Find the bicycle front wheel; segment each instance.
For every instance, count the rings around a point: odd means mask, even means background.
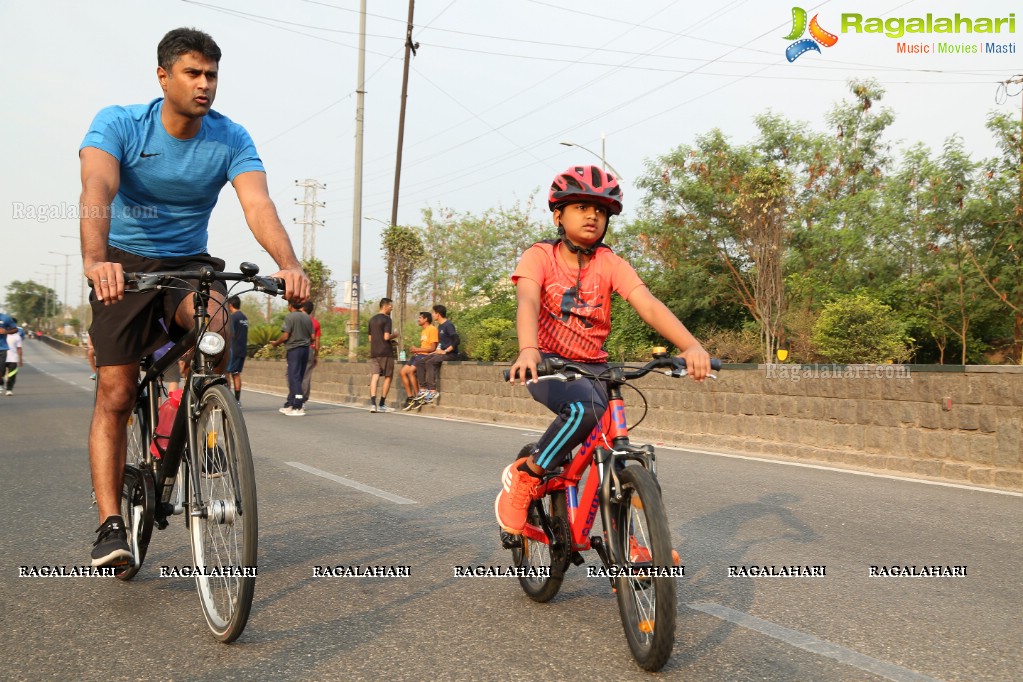
[[[196,471],[190,478],[199,482],[199,488],[191,493],[190,528],[193,559],[199,573],[196,577],[197,588],[206,620],[217,639],[225,643],[235,640],[244,629],[250,612],[256,576],[258,527],[255,479],[248,436],[241,413],[233,396],[222,384],[205,389],[200,399],[194,440],[190,445],[189,463]]]
[[[670,658],[674,642],[676,615],[676,578],[667,571],[674,563],[669,528],[658,485],[652,474],[641,466],[629,466],[619,472],[622,500],[611,505],[611,542],[617,567],[624,574],[616,578],[617,599],[626,637],[633,655],[642,668],[652,671],[658,671]],[[641,569],[648,569],[646,576]]]
[[[522,535],[521,540],[522,546],[513,550],[513,561],[517,567],[527,569],[532,575],[520,577],[519,581],[523,590],[532,600],[543,603],[549,601],[559,592],[569,561],[570,533],[568,521],[566,500],[564,491],[557,491],[539,500],[532,502],[527,514],[527,523],[542,528],[541,509],[546,517],[557,540],[553,545],[534,540]]]

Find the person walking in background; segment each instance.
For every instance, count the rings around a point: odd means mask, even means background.
[[[287,416],[305,416],[304,405],[305,397],[302,391],[302,381],[308,360],[309,348],[313,333],[313,326],[310,317],[301,309],[300,305],[289,303],[289,312],[282,325],[282,334],[269,344],[274,347],[284,344],[287,352],[287,374],[289,393],[285,404],[279,411]]]
[[[232,381],[235,398],[241,407],[240,394],[242,383],[241,376],[247,355],[247,344],[249,323],[247,317],[240,309],[241,304],[239,296],[235,295],[228,299],[230,315],[230,359],[226,370]]]
[[[7,350],[4,375],[4,386],[6,396],[12,396],[17,374],[22,364],[23,356],[23,340],[21,335],[15,326],[15,331],[7,334]]]
[[[18,334],[16,319],[4,313],[0,313],[0,367],[6,368],[6,364],[8,352],[8,338],[10,334]]]
[[[370,392],[370,412],[386,412],[391,410],[384,404],[392,382],[395,359],[394,354],[395,344],[394,340],[399,335],[392,331],[392,321],[390,315],[394,304],[391,299],[385,297],[380,300],[378,313],[369,320],[370,352],[369,364],[371,369]],[[382,375],[383,383],[378,403],[377,394],[377,385]]]
[[[436,349],[438,342],[438,335],[437,328],[432,325],[432,316],[430,312],[423,311],[419,313],[417,322],[421,328],[420,345],[409,347],[409,358],[406,364],[400,371],[400,377],[406,393],[406,401],[403,409],[408,410],[421,405],[426,392],[420,390],[417,375],[417,369],[419,364],[424,361],[425,357]]]
[[[318,356],[320,348],[321,326],[318,320],[313,316],[314,306],[311,301],[307,301],[302,305],[302,309],[309,317],[313,327],[313,332],[309,349],[309,355],[302,380],[302,394],[307,401],[309,399],[311,387],[311,377],[314,369],[318,362]]]
[[[418,366],[417,375],[426,392],[421,399],[425,403],[430,403],[436,400],[439,395],[438,388],[438,381],[441,362],[455,358],[458,349],[459,339],[454,325],[447,317],[446,306],[438,304],[433,306],[434,319],[437,321],[438,341],[437,347],[432,353],[428,354]]]

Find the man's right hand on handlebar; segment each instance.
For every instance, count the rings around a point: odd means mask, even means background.
[[[311,291],[311,287],[309,279],[300,267],[283,269],[270,276],[283,279],[285,284],[285,292],[284,296],[289,302],[296,306],[302,304],[309,298]]]
[[[102,301],[106,306],[123,299],[124,293],[124,277],[123,268],[120,263],[103,261],[90,263],[84,267],[84,275],[91,281],[98,300]]]

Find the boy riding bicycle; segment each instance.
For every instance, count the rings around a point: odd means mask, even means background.
[[[126,456],[126,426],[133,407],[140,359],[167,342],[167,331],[180,336],[193,326],[193,301],[182,288],[124,297],[124,272],[196,269],[205,264],[222,271],[225,263],[207,254],[208,222],[222,186],[231,181],[253,234],[282,270],[273,276],[284,279],[289,300],[300,303],[309,295],[309,284],[269,196],[264,167],[246,130],[211,109],[216,93],[221,50],[207,33],[183,28],[168,32],[159,43],[157,75],[164,97],[142,105],[108,107],[98,112],[80,148],[82,186],[80,229],[84,274],[93,284],[91,337],[98,369],[97,397],[89,437],[90,464],[101,525],[92,553],[92,566],[119,566],[132,561],[119,504]],[[212,296],[210,329],[227,336],[224,291],[219,285]]]
[[[637,311],[641,318],[680,350],[692,377],[702,382],[710,371],[710,356],[676,316],[648,290],[632,267],[602,243],[611,216],[622,213],[622,193],[616,178],[595,166],[574,166],[554,177],[548,200],[559,239],[540,242],[526,250],[511,277],[517,288],[517,334],[520,352],[510,371],[510,382],[537,378],[537,364],[545,357],[555,356],[585,366],[597,374],[607,368],[603,345],[610,331],[611,294],[618,293]],[[588,379],[569,382],[544,382],[527,384],[532,397],[557,415],[530,454],[515,461],[502,473],[502,489],[495,501],[496,519],[504,531],[513,535],[522,534],[528,509],[546,472],[559,467],[599,422],[608,405],[603,384]]]

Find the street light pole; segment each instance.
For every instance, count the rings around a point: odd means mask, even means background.
[[[64,298],[63,303],[64,305],[65,321],[70,317],[69,311],[68,288],[69,260],[72,254],[66,254],[57,252],[49,251],[50,254],[57,255],[65,257],[65,279]]]
[[[603,170],[610,170],[620,182],[626,181],[623,177],[611,164],[607,163],[605,154],[606,144],[606,138],[602,133],[601,145],[602,153],[598,154],[592,150],[580,144],[567,141],[560,142],[561,145],[569,147],[576,147],[581,149],[600,159]]]

